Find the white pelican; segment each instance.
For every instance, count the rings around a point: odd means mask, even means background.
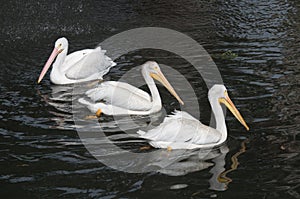
[[[146,132],[139,130],[137,133],[143,138],[150,140],[150,144],[154,147],[158,148],[177,149],[210,148],[219,145],[224,142],[227,138],[227,130],[224,116],[223,111],[221,107],[221,103],[225,104],[242,125],[249,131],[249,128],[241,115],[232,102],[227,93],[227,91],[224,85],[215,85],[208,91],[208,96],[216,121],[216,129],[210,127],[203,124],[195,118],[186,112],[182,111],[176,111],[174,114],[167,117],[164,120],[159,126]]]
[[[62,37],[55,42],[55,46],[38,79],[38,84],[41,81],[54,60],[56,57],[56,60],[53,65],[53,68],[50,75],[50,79],[52,83],[57,84],[69,84],[98,79],[102,79],[102,76],[108,72],[110,68],[116,65],[110,58],[105,55],[106,50],[101,50],[100,46],[94,49],[86,49],[74,52],[68,55],[67,56],[68,48],[68,42],[66,38]]]
[[[83,98],[79,99],[79,102],[86,105],[89,110],[94,113],[98,116],[102,113],[109,115],[148,115],[160,111],[162,107],[162,104],[159,92],[153,79],[155,79],[162,83],[175,98],[182,104],[184,104],[173,88],[165,77],[161,71],[159,66],[156,62],[152,61],[148,61],[141,66],[142,68],[141,72],[151,92],[151,96],[144,91],[127,83],[122,82],[110,81],[105,82],[101,83],[98,87],[87,91],[86,94],[93,102],[101,101],[105,102],[92,103],[87,101]]]

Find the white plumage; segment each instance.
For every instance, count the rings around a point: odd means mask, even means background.
[[[135,110],[139,111],[146,110],[150,110],[152,106],[151,101],[151,96],[146,92],[140,89],[129,84],[122,82],[108,81],[100,84],[97,88],[87,91],[86,94],[92,101],[97,101],[101,100],[109,104],[113,104],[115,106],[122,108],[126,108],[129,110]],[[124,99],[119,98],[124,95]]]
[[[66,38],[60,38],[55,42],[55,46],[53,51],[50,56],[43,69],[38,80],[40,82],[56,57],[56,61],[53,63],[53,67],[50,75],[50,79],[52,83],[57,84],[69,84],[92,80],[96,79],[100,79],[108,72],[110,68],[116,65],[110,58],[105,55],[106,50],[102,50],[100,46],[94,49],[88,49],[77,51],[67,55],[68,47],[68,42]]]
[[[92,101],[92,103],[82,98],[78,101],[86,106],[92,112],[99,112],[109,115],[148,115],[160,111],[162,107],[161,99],[159,93],[159,92],[153,79],[159,80],[182,105],[183,103],[182,101],[161,71],[157,63],[152,61],[148,61],[142,65],[142,74],[151,92],[151,96],[144,91],[127,83],[121,82],[110,81],[101,83],[98,87],[90,90],[85,93]]]
[[[221,139],[221,134],[215,129],[210,127],[203,124],[198,120],[186,112],[182,111],[177,111],[172,115],[170,115],[164,119],[163,123],[162,123],[157,127],[146,132],[140,130],[137,132],[141,137],[152,141],[150,143],[153,147],[158,148],[166,148],[170,147],[173,149],[186,149],[201,148],[201,145],[205,145],[209,144],[216,143]]]
[[[224,142],[227,138],[227,130],[223,113],[220,103],[224,103],[239,121],[245,126],[247,130],[249,129],[243,118],[233,104],[228,95],[225,86],[221,85],[214,85],[209,91],[209,100],[212,107],[212,110],[216,119],[216,129],[210,127],[203,124],[195,118],[186,112],[182,111],[176,111],[174,114],[167,117],[164,120],[159,126],[146,132],[139,130],[137,133],[143,138],[150,140],[151,145],[156,148],[186,149],[204,148],[208,148],[213,147],[219,145]]]

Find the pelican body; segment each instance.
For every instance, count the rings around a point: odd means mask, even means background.
[[[101,50],[100,46],[94,49],[86,49],[74,52],[68,55],[67,56],[68,48],[68,41],[66,38],[62,37],[55,42],[55,46],[38,79],[38,84],[42,80],[52,63],[54,64],[50,76],[51,82],[55,84],[70,84],[87,81],[98,79],[102,79],[103,75],[104,75],[108,72],[110,68],[116,65],[110,58],[105,55],[106,50]],[[56,58],[55,62],[52,61]]]
[[[221,105],[221,103],[225,104],[233,114],[246,129],[249,130],[249,128],[241,115],[229,97],[226,89],[224,85],[214,85],[209,91],[208,96],[212,109],[214,115],[216,120],[216,129],[210,127],[203,124],[195,118],[186,112],[182,111],[176,111],[174,114],[167,117],[164,120],[159,126],[146,132],[139,130],[137,133],[143,138],[150,140],[151,145],[156,148],[181,149],[209,148],[219,145],[226,141],[227,137],[227,131],[224,114]]]
[[[175,98],[182,104],[184,104],[183,102],[165,77],[161,71],[159,66],[156,62],[152,61],[148,61],[142,65],[142,74],[148,86],[151,93],[151,96],[146,92],[127,83],[122,82],[110,81],[105,82],[101,83],[98,87],[87,91],[86,94],[94,103],[88,101],[82,98],[78,101],[86,106],[89,110],[99,116],[102,113],[109,115],[148,115],[157,112],[161,110],[162,106],[160,95],[155,83],[154,80],[155,79],[162,83]]]

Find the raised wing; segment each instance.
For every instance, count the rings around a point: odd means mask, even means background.
[[[103,101],[107,104],[108,104],[129,110],[134,110],[139,111],[150,110],[152,106],[151,99],[150,95],[144,91],[133,86],[129,84],[122,82],[108,81],[100,84],[97,88],[93,89],[90,90],[86,92],[87,96],[96,102],[97,101]]]
[[[157,127],[148,131],[149,132],[138,131],[142,138],[148,139],[152,141],[152,145],[156,147],[163,148],[170,146],[174,148],[189,148],[193,146],[192,148],[197,148],[193,145],[204,145],[216,143],[221,139],[221,134],[215,129],[204,125],[199,121],[187,113],[182,111],[177,111],[172,115],[166,117],[162,123]]]
[[[65,74],[67,78],[75,80],[80,79],[90,79],[88,78],[93,77],[97,76],[97,78],[102,78],[102,76],[108,72],[110,68],[116,65],[110,58],[105,55],[106,51],[102,50],[100,46],[95,49],[88,49],[75,52],[67,56],[65,61],[63,64],[63,68],[66,68]]]

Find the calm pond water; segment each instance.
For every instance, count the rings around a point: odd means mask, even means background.
[[[1,24],[0,34],[1,38],[0,111],[0,198],[155,198],[300,198],[300,145],[300,98],[299,74],[300,58],[300,2],[295,0],[227,1],[212,0],[208,1],[137,1],[120,0],[116,1],[9,1],[2,3],[0,8]],[[169,28],[184,33],[199,42],[213,57],[233,100],[251,128],[247,133],[231,114],[226,115],[230,135],[226,144],[213,151],[212,156],[202,160],[197,154],[192,154],[174,165],[156,172],[133,174],[112,169],[97,161],[88,151],[79,139],[73,120],[70,95],[61,95],[73,87],[58,87],[50,84],[49,73],[39,86],[36,82],[43,65],[51,52],[55,40],[62,35],[69,39],[70,52],[85,48],[92,48],[105,39],[113,35],[129,29],[148,26]],[[119,64],[104,78],[116,80],[133,67],[149,59],[172,66],[186,76],[195,90],[200,103],[201,119],[205,125],[209,123],[211,111],[207,99],[207,89],[202,79],[189,70],[191,66],[184,60],[169,53],[147,49],[128,53],[115,61]],[[163,97],[163,102],[167,112],[179,107],[166,91],[160,87]],[[124,147],[130,150],[137,150],[146,142],[122,140]],[[102,121],[107,122],[110,118],[104,117]],[[225,56],[225,52],[233,56]]]

